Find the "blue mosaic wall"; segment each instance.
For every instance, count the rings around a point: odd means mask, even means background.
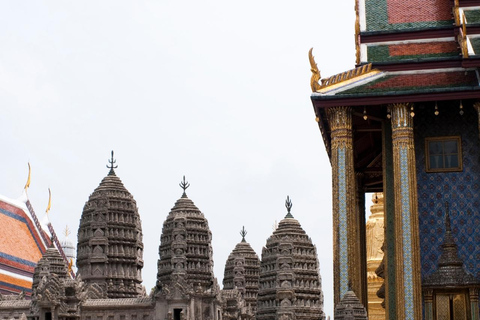
[[[445,202],[449,201],[453,234],[459,250],[459,256],[463,261],[467,271],[480,279],[480,147],[477,115],[471,104],[464,103],[464,116],[459,115],[459,100],[448,104],[438,104],[440,115],[435,116],[433,104],[416,106],[414,123],[415,127],[415,145],[417,168],[418,202],[421,254],[422,278],[433,273],[437,269],[437,265],[441,252],[440,248],[445,234]],[[462,141],[463,172],[427,173],[425,169],[425,138],[439,136],[455,136],[460,134]]]

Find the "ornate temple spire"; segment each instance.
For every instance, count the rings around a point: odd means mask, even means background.
[[[247,231],[245,230],[244,226],[242,226],[242,230],[240,232],[241,237],[242,235],[242,241],[240,242],[246,242],[245,237],[247,235]]]
[[[190,183],[189,182],[185,180],[185,174],[183,177],[183,181],[180,182],[179,185],[183,190],[182,198],[187,198],[186,191],[186,190],[190,185]]]
[[[224,313],[229,314],[235,313],[235,309],[242,305],[248,308],[239,308],[244,310],[240,310],[242,314],[248,313],[252,316],[256,313],[257,307],[257,298],[259,286],[260,261],[257,255],[250,245],[245,239],[247,233],[244,226],[240,233],[242,240],[235,247],[229,255],[225,265],[223,283],[223,291],[226,298],[224,305]],[[247,317],[241,319],[252,319]],[[241,299],[238,299],[239,292]],[[223,319],[227,319],[225,315]],[[228,319],[233,319],[229,316]]]
[[[173,288],[176,281],[181,278],[187,282],[189,286],[194,286],[204,291],[214,289],[215,280],[213,272],[213,255],[211,243],[212,239],[212,235],[208,225],[208,221],[203,214],[187,196],[185,190],[191,185],[185,180],[185,175],[179,185],[184,191],[182,197],[177,200],[163,224],[162,232],[159,250],[160,257],[158,261],[157,288],[159,289],[167,287]]]
[[[114,172],[116,159],[112,150],[108,176],[104,178],[90,196],[83,209],[78,231],[77,254],[77,263],[78,272],[86,284],[95,283],[107,289],[107,298],[131,298],[140,296],[143,291],[141,273],[143,266],[143,250],[141,221],[136,203],[133,197]]]
[[[109,174],[108,172],[109,177],[111,175],[115,175],[114,169],[118,168],[118,165],[115,165],[116,161],[114,158],[114,152],[112,149],[111,154],[111,159],[108,160],[108,161],[110,164],[110,166],[108,165],[105,166],[110,169]]]
[[[294,218],[292,214],[291,213],[291,209],[293,205],[291,200],[287,194],[287,198],[285,202],[285,206],[287,209],[287,216],[286,214],[285,218]]]
[[[340,302],[335,308],[334,315],[335,320],[366,320],[368,319],[366,310],[354,292],[349,287],[349,289],[344,296]]]
[[[323,306],[323,297],[317,252],[310,238],[303,229],[300,224],[291,214],[292,202],[288,196],[285,204],[288,211],[287,216],[279,222],[278,226],[267,240],[262,250],[259,284],[257,313],[256,320],[289,319],[305,320],[310,319],[324,319]]]
[[[463,262],[458,255],[458,249],[452,234],[448,202],[445,202],[445,208],[446,212],[445,217],[445,233],[444,240],[441,246],[441,253],[438,264],[438,269],[431,275],[425,278],[423,282],[423,287],[444,287],[448,286],[453,287],[463,287],[473,285],[479,285],[480,283],[473,275],[464,270],[463,266]]]

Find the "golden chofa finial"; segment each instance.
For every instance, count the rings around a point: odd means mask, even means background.
[[[51,192],[50,188],[48,189],[49,193],[49,199],[46,211],[47,215],[48,214],[51,208]]]
[[[320,89],[321,85],[320,86],[319,82],[321,78],[320,72],[315,61],[313,54],[312,55],[313,48],[310,48],[309,53],[308,52],[311,69],[312,74],[310,83],[312,91],[313,92],[315,92]]]
[[[29,169],[28,174],[28,178],[24,188],[25,192],[30,186],[31,178],[31,167],[29,161],[28,163],[28,167]]]

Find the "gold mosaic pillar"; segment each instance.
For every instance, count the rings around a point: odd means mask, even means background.
[[[337,304],[349,289],[349,285],[361,301],[363,301],[362,291],[361,270],[361,261],[360,252],[358,248],[360,238],[356,205],[356,185],[354,168],[352,126],[352,110],[348,107],[332,107],[326,110],[331,131],[331,146],[333,209],[333,230],[334,252],[334,303]]]
[[[368,286],[368,312],[369,320],[385,320],[385,310],[382,306],[383,299],[378,297],[377,293],[384,281],[384,280],[377,275],[375,271],[377,270],[383,260],[384,254],[381,248],[382,248],[384,241],[384,204],[383,193],[374,193],[372,199],[373,204],[370,208],[371,215],[369,217],[366,223],[366,250]]]
[[[413,123],[413,119],[410,114],[411,103],[404,103],[391,105],[392,115],[393,170],[394,179],[395,207],[395,282],[397,319],[408,320],[422,319],[422,308],[420,262],[420,254],[417,197],[416,168],[415,159]]]

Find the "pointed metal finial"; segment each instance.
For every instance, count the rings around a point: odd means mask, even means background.
[[[178,185],[183,189],[183,193],[182,197],[187,197],[186,193],[186,189],[191,185],[185,180],[185,176],[183,176],[183,181]]]
[[[293,215],[291,213],[291,209],[293,205],[291,200],[287,194],[287,198],[285,202],[285,206],[287,209],[287,216],[286,214],[285,218],[293,218]]]
[[[451,224],[449,212],[449,205],[448,201],[445,202],[446,212],[445,220],[446,230],[447,232],[451,232]]]
[[[240,234],[242,237],[242,242],[246,242],[245,237],[247,235],[247,231],[245,229],[243,225],[242,227],[242,231],[241,229]]]
[[[118,168],[118,165],[115,165],[116,161],[114,158],[114,152],[112,149],[111,154],[111,159],[107,161],[110,163],[110,166],[108,165],[105,166],[110,169],[110,171],[108,175],[115,175],[114,169]]]

